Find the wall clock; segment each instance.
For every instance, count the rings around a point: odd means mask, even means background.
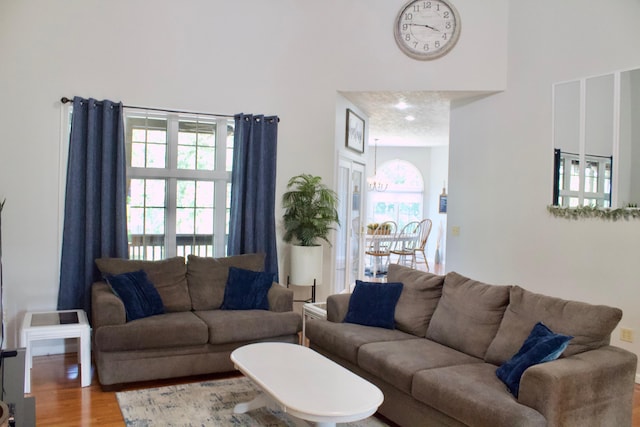
[[[449,0],[435,0],[427,1],[411,0],[402,7],[396,16],[394,32],[396,42],[402,51],[409,56],[419,60],[431,60],[442,56],[451,50],[457,42],[460,35],[461,27],[460,14]]]

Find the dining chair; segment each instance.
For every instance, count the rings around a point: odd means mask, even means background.
[[[397,264],[407,265],[411,266],[413,268],[415,265],[415,250],[419,245],[421,234],[422,221],[412,221],[405,225],[397,236],[390,253],[398,256]]]
[[[365,254],[371,257],[373,278],[377,277],[379,273],[385,275],[388,267],[391,250],[395,241],[395,237],[397,230],[397,224],[393,221],[386,221],[379,224],[372,232],[366,236],[367,246]]]
[[[428,219],[423,219],[421,223],[420,236],[420,240],[418,246],[414,250],[414,258],[413,262],[417,269],[417,263],[423,263],[418,261],[418,255],[421,254],[423,260],[426,267],[426,271],[429,272],[430,270],[426,255],[425,250],[427,243],[432,227],[432,220]]]

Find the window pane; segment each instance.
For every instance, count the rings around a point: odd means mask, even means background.
[[[571,191],[579,191],[580,189],[580,180],[579,161],[577,160],[571,160],[570,183],[569,187]]]
[[[135,142],[146,142],[146,131],[147,130],[143,129],[134,128],[132,131],[132,141]]]
[[[186,169],[191,170],[195,169],[196,151],[196,146],[178,146],[178,156],[177,165],[178,169]]]
[[[167,129],[167,123],[166,119],[160,118],[152,118],[143,116],[126,117],[126,149],[129,164],[134,167],[141,167],[164,168],[166,161]]]
[[[197,200],[197,207],[214,207],[214,183],[210,181],[198,181],[196,184],[197,192],[196,196]]]
[[[166,146],[157,144],[147,144],[147,162],[146,167],[153,168],[164,168],[166,159]]]
[[[131,151],[131,167],[145,167],[145,144],[137,143],[133,143]]]
[[[129,234],[164,234],[165,210],[165,180],[137,179],[132,179],[129,181],[128,196],[128,230]]]
[[[178,149],[178,169],[182,169],[215,170],[215,136],[216,126],[214,122],[201,121],[197,120],[195,121],[180,121],[179,126]]]
[[[215,147],[215,125],[209,125],[204,131],[202,126],[200,127],[198,135],[198,146],[203,147]]]
[[[176,233],[179,235],[183,235],[187,234],[190,235],[194,234],[194,208],[177,208],[176,215]]]
[[[164,234],[165,230],[165,212],[164,208],[145,208],[145,234]]]
[[[235,123],[229,119],[227,126],[226,150],[226,171],[229,172],[232,170],[233,160],[234,136]]]
[[[195,210],[196,218],[195,233],[199,235],[205,234],[206,235],[213,235],[213,208],[198,208]]]
[[[128,234],[143,234],[144,224],[144,208],[140,207],[131,207],[131,206],[127,209],[128,221]]]
[[[180,131],[178,137],[178,144],[181,145],[188,145],[195,146],[196,144],[196,133]]]
[[[598,192],[598,162],[587,161],[585,171],[585,192]]]
[[[135,206],[137,207],[144,206],[145,194],[145,180],[141,179],[129,179],[128,200],[128,204],[131,206]]]
[[[166,144],[166,128],[163,130],[148,130],[147,135],[147,142],[150,143]]]
[[[215,147],[199,147],[197,153],[197,170],[215,170]]]
[[[166,182],[165,180],[151,179],[142,180],[146,182],[145,195],[145,202],[146,206],[163,207],[165,206],[166,195],[165,192]]]
[[[177,182],[177,207],[195,207],[195,181],[189,181],[181,180]]]

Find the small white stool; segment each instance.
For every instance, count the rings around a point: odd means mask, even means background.
[[[25,348],[25,376],[24,393],[30,393],[32,360],[32,352],[31,345],[33,341],[42,340],[73,338],[78,338],[78,363],[80,364],[81,386],[85,387],[91,385],[91,330],[84,310],[65,310],[61,311],[39,312],[26,312],[21,329],[20,340],[20,346]]]

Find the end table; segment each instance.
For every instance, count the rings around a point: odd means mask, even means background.
[[[302,337],[302,345],[306,345],[306,319],[309,318],[322,319],[326,319],[327,315],[326,308],[326,302],[320,302],[316,303],[307,303],[303,305],[303,314]]]
[[[78,338],[78,361],[80,365],[81,386],[85,387],[91,385],[91,330],[84,310],[64,310],[62,311],[38,312],[27,312],[22,323],[20,338],[20,346],[26,348],[25,357],[25,376],[24,393],[30,393],[31,380],[32,354],[32,341],[43,340],[73,338]]]

